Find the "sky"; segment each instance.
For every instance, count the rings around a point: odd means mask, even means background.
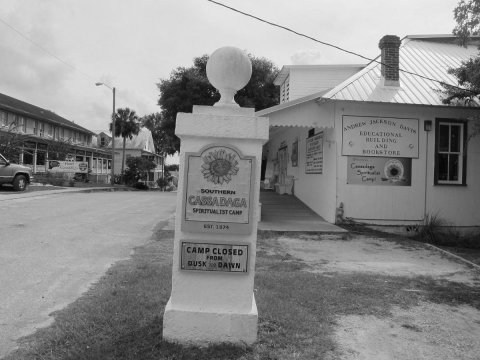
[[[94,86],[97,81],[116,88],[116,108],[130,107],[140,116],[160,111],[157,103],[159,95],[157,84],[161,79],[168,79],[173,69],[191,66],[195,57],[210,53],[223,46],[235,46],[255,56],[269,59],[278,67],[294,64],[364,64],[366,60],[298,36],[237,13],[204,0],[1,0],[0,17],[0,92],[7,95],[49,110],[92,131],[108,129],[112,111],[112,90],[105,86]],[[447,34],[451,33],[454,26],[453,11],[459,0],[217,0],[222,3],[321,40],[371,58],[379,55],[378,42],[383,35],[390,35]]]

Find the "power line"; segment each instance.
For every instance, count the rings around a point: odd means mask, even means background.
[[[62,59],[51,52],[33,40],[28,37],[11,25],[1,18],[0,17],[0,22],[1,22],[6,26],[15,32],[20,36],[50,56],[54,58],[68,67],[80,73],[90,79],[95,81],[97,79],[95,79],[86,73],[67,62]]]
[[[361,58],[367,60],[372,63],[376,63],[388,67],[393,67],[389,65],[382,62],[343,48],[323,41],[317,39],[313,37],[296,31],[292,29],[287,27],[261,18],[221,3],[213,0],[206,0],[212,3],[223,7],[240,14],[254,19],[267,24],[284,30],[292,33],[298,36],[303,37],[326,46],[334,48],[338,50]],[[422,78],[431,81],[436,82],[444,86],[451,87],[471,93],[476,94],[474,91],[467,89],[454,85],[446,83],[440,80],[428,77],[423,75],[399,68],[398,70],[401,72]]]

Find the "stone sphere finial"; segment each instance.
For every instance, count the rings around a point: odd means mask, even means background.
[[[226,46],[218,49],[211,54],[207,63],[206,68],[207,77],[210,83],[220,92],[221,98],[214,106],[239,106],[234,99],[236,92],[246,86],[250,79],[252,72],[252,66],[249,58],[245,52],[235,47]]]

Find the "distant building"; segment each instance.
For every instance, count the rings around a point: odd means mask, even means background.
[[[15,143],[18,150],[15,154],[15,158],[9,160],[29,166],[37,174],[46,173],[48,160],[57,160],[54,149],[58,149],[59,144],[68,148],[69,158],[78,161],[88,162],[91,175],[95,175],[96,180],[102,182],[108,182],[111,157],[109,150],[98,146],[93,140],[95,134],[91,131],[50,111],[0,93],[0,131],[5,136],[15,137]]]
[[[452,35],[429,35],[425,36],[408,36],[401,40],[395,36],[386,36],[380,40],[381,56],[365,66],[307,66],[301,67],[285,66],[277,77],[282,101],[279,105],[257,112],[257,116],[265,116],[270,118],[270,140],[264,147],[262,173],[263,185],[280,193],[293,194],[329,222],[341,221],[342,217],[365,223],[402,226],[421,223],[428,215],[436,215],[450,224],[462,227],[480,226],[480,212],[477,207],[480,196],[480,136],[468,137],[480,127],[478,103],[448,105],[442,104],[441,83],[457,84],[455,77],[448,73],[448,69],[460,66],[462,62],[478,54],[478,38],[474,39],[467,47],[458,46]],[[309,76],[296,76],[300,71]]]
[[[133,157],[143,157],[150,160],[157,165],[155,169],[148,173],[146,183],[150,187],[157,187],[157,180],[162,177],[163,171],[164,159],[161,155],[157,154],[154,143],[151,131],[143,127],[140,131],[138,135],[134,135],[132,139],[126,138],[125,157],[125,168],[127,167],[126,164],[128,158]],[[117,175],[121,173],[123,152],[123,137],[115,137],[115,161],[114,170]],[[101,132],[97,135],[98,141],[105,143],[108,142],[108,146],[111,150],[111,138],[105,132]]]

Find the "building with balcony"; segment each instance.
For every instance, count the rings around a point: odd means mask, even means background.
[[[49,160],[64,160],[59,158],[59,152],[66,153],[69,160],[88,162],[90,175],[95,177],[94,180],[108,183],[111,165],[111,150],[105,147],[100,146],[95,133],[50,111],[0,93],[0,134],[4,146],[7,141],[11,147],[9,156],[11,161],[31,167],[35,174],[46,173]]]

